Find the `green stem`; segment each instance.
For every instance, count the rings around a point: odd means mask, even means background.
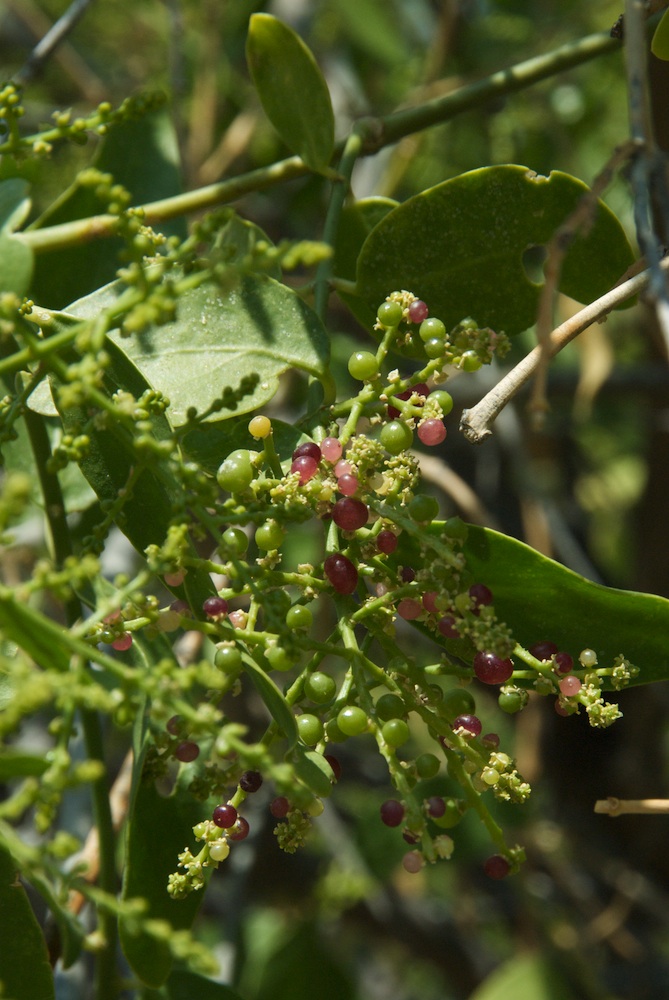
[[[366,136],[359,155],[370,155],[408,135],[451,120],[459,114],[528,87],[590,60],[617,50],[621,44],[607,33],[597,33],[564,45],[545,55],[530,59],[418,106],[376,119],[367,119],[360,122],[358,128]],[[144,220],[148,225],[155,225],[179,216],[204,210],[233,201],[248,193],[265,189],[279,183],[312,173],[299,157],[294,156],[235,178],[141,206]],[[37,253],[57,250],[117,234],[119,226],[119,216],[101,215],[54,226],[15,234],[16,238],[27,244]],[[342,147],[338,145],[335,155],[341,155]]]

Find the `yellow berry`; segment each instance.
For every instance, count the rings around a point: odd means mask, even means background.
[[[257,439],[263,439],[268,437],[272,431],[272,427],[270,419],[263,415],[257,415],[252,418],[248,425],[248,429],[252,436]]]

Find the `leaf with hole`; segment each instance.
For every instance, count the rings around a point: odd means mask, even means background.
[[[357,264],[357,296],[375,310],[391,290],[408,289],[427,302],[431,315],[441,318],[449,329],[469,315],[482,325],[514,335],[535,322],[541,287],[528,278],[523,265],[523,254],[532,246],[545,246],[589,190],[580,180],[555,170],[545,178],[520,165],[504,165],[473,170],[414,196],[387,215],[371,232],[363,246]],[[621,225],[611,211],[600,201],[587,232],[577,235],[564,259],[559,282],[559,290],[582,302],[592,301],[610,289],[633,263],[633,253]]]

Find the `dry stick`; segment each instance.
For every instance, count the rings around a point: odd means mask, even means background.
[[[547,245],[547,257],[544,270],[545,280],[539,300],[536,325],[537,340],[541,350],[528,409],[535,424],[540,427],[543,416],[548,409],[546,390],[548,367],[550,359],[549,340],[553,322],[553,307],[564,259],[578,233],[585,236],[592,227],[600,196],[611,181],[616,170],[631,157],[637,145],[632,139],[616,148],[602,170],[598,174],[589,190],[584,193],[574,210],[557,230]]]
[[[663,799],[622,800],[610,795],[606,800],[597,800],[594,807],[595,813],[604,814],[614,817],[624,814],[652,814],[657,815],[669,813],[669,800]]]
[[[473,408],[464,410],[461,418],[460,429],[470,443],[479,444],[492,434],[490,426],[502,410],[533,375],[540,361],[542,348],[538,345],[523,359]],[[602,319],[615,308],[644,289],[650,281],[651,269],[647,269],[615,287],[599,299],[590,304],[552,331],[548,340],[548,350],[550,357],[554,357],[572,340],[594,322]],[[664,258],[658,266],[665,275],[669,269],[669,258]]]

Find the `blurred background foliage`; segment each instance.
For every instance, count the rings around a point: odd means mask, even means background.
[[[666,690],[637,688],[620,698],[625,717],[610,730],[592,733],[581,718],[558,719],[542,699],[511,721],[481,694],[482,714],[514,744],[520,770],[535,785],[530,807],[504,810],[530,861],[519,877],[493,884],[480,871],[486,847],[473,816],[458,830],[456,859],[410,876],[400,866],[405,844],[378,821],[378,806],[388,794],[385,773],[364,736],[345,744],[338,753],[345,773],[308,849],[294,856],[280,855],[260,804],[252,837],[211,884],[198,930],[221,959],[222,972],[248,1000],[300,1000],[317,996],[392,1000],[549,1000],[665,997],[669,974],[668,817],[608,819],[592,815],[595,798],[661,796],[666,792]],[[438,95],[593,32],[609,31],[621,12],[621,0],[276,0],[93,0],[66,41],[26,85],[27,129],[36,129],[56,108],[71,107],[75,113],[149,89],[168,93],[170,117],[156,141],[169,143],[185,190],[268,164],[286,154],[254,96],[243,55],[250,14],[264,9],[290,23],[313,49],[331,87],[340,137],[361,115],[380,114]],[[531,430],[522,398],[499,418],[494,437],[476,450],[457,434],[458,412],[480,399],[500,371],[452,381],[456,405],[439,463],[425,468],[443,508],[523,539],[595,581],[669,596],[669,533],[665,524],[669,441],[667,368],[650,310],[639,304],[585,333],[552,364],[548,393],[551,408],[541,433]],[[540,173],[561,169],[590,184],[628,133],[623,53],[613,53],[407,139],[359,163],[352,178],[355,196],[382,195],[400,200],[470,169],[498,163],[521,163]],[[31,169],[34,217],[47,211],[50,222],[96,210],[91,204],[55,202],[83,167],[96,160],[112,165],[139,202],[161,197],[160,180],[132,150],[144,142],[142,122],[115,147],[64,145]],[[328,194],[324,183],[315,177],[249,196],[235,207],[275,238],[319,238]],[[14,75],[65,6],[63,0],[1,0],[0,59],[6,79]],[[366,343],[367,335],[334,297],[330,314],[335,364],[343,384],[352,343]],[[603,196],[634,238],[630,190],[623,171]],[[37,284],[46,306],[57,305],[59,277],[53,257],[41,258]],[[118,262],[107,246],[96,270],[84,273],[79,295],[111,277]],[[533,345],[532,330],[516,340],[510,365]],[[447,778],[430,784],[429,793],[448,794]],[[563,297],[558,320],[577,308]],[[289,382],[280,406],[291,406]]]

